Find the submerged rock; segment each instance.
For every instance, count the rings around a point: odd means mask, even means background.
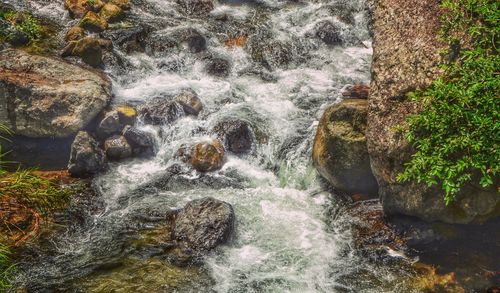
[[[31,55],[19,50],[2,50],[0,54],[0,102],[0,123],[10,127],[16,134],[31,137],[65,137],[76,133],[87,125],[107,104],[111,97],[111,83],[107,78],[93,71],[87,70],[59,59],[35,55]]]
[[[211,142],[199,143],[195,145],[191,157],[190,162],[194,169],[201,172],[206,172],[218,170],[222,167],[224,158],[224,149],[220,141],[216,139]]]
[[[185,90],[178,94],[175,98],[175,100],[182,105],[183,109],[186,114],[193,115],[197,116],[200,113],[203,108],[201,101],[195,92],[191,90]]]
[[[182,250],[190,255],[195,256],[206,253],[215,248],[219,245],[227,243],[230,238],[233,231],[235,216],[234,211],[231,205],[227,203],[210,197],[194,200],[190,202],[180,211],[176,217],[173,232],[174,238]]]
[[[342,43],[342,40],[340,36],[340,28],[332,23],[332,22],[325,20],[326,21],[321,21],[316,24],[315,29],[315,34],[317,38],[318,38],[326,44],[329,45],[338,45]]]
[[[184,107],[178,102],[174,101],[164,98],[157,98],[145,105],[139,108],[139,117],[146,123],[154,125],[167,124],[173,122],[181,117],[185,116]]]
[[[320,121],[314,142],[312,157],[315,166],[321,175],[331,183],[335,188],[353,194],[358,193],[376,196],[378,192],[378,186],[371,170],[365,136],[367,108],[368,104],[366,100],[354,99],[348,99],[327,108]]]
[[[197,16],[204,16],[211,12],[214,8],[214,5],[213,0],[177,0],[177,2],[183,12],[190,15]]]
[[[104,149],[108,159],[113,160],[119,160],[131,157],[132,153],[132,149],[127,140],[124,136],[120,135],[116,135],[106,139],[104,145]]]
[[[224,145],[227,150],[236,154],[243,154],[251,151],[254,140],[254,136],[251,125],[247,122],[243,120],[230,119],[230,120],[221,121],[213,128],[213,132],[224,142]]]
[[[229,76],[231,69],[231,62],[223,58],[217,57],[215,57],[208,60],[206,66],[206,71],[211,75],[213,75],[219,77],[225,77]]]
[[[71,147],[71,153],[68,168],[69,173],[74,177],[86,177],[91,176],[105,169],[106,165],[106,158],[103,151],[99,147],[97,141],[86,132],[80,131],[77,135]]]

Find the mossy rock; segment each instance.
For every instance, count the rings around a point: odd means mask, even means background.
[[[85,36],[85,32],[83,28],[78,26],[71,27],[68,31],[65,36],[65,40],[69,42],[70,41],[77,41],[81,39]]]
[[[118,6],[114,4],[110,3],[107,3],[107,4],[103,6],[99,13],[99,16],[108,22],[115,22],[120,20],[124,18],[124,14],[122,9]]]
[[[107,29],[108,27],[108,22],[103,18],[97,14],[91,11],[88,11],[82,19],[80,23],[80,27],[92,32],[101,32]]]

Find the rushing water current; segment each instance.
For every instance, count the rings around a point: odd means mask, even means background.
[[[334,215],[336,200],[320,183],[310,159],[315,129],[325,106],[340,100],[343,87],[358,83],[368,83],[371,58],[371,42],[367,27],[366,7],[363,0],[342,0],[296,2],[275,0],[237,3],[216,3],[215,8],[207,17],[187,17],[173,0],[135,0],[126,22],[151,28],[144,52],[128,51],[119,46],[114,46],[115,66],[106,66],[106,72],[113,81],[114,103],[139,105],[157,97],[168,96],[184,89],[193,89],[202,100],[204,109],[198,117],[184,117],[171,124],[160,126],[145,125],[139,121],[138,126],[154,135],[157,153],[153,158],[130,160],[113,164],[107,172],[94,179],[93,186],[102,202],[85,220],[50,240],[44,253],[24,268],[17,281],[33,292],[374,292],[395,290],[394,277],[383,267],[370,265],[352,253],[350,231],[342,215]],[[137,243],[149,231],[159,225],[154,216],[172,208],[182,208],[189,200],[210,196],[233,204],[237,220],[234,235],[229,243],[206,257],[202,267],[177,268],[163,261],[155,246],[139,249]],[[226,117],[243,119],[251,124],[257,138],[251,154],[242,156],[228,155],[222,170],[204,175],[194,171],[165,188],[140,188],[158,180],[170,165],[181,163],[173,155],[182,144],[208,139],[207,129]],[[64,10],[62,1],[37,1],[23,3],[33,12],[51,18],[68,28],[75,23]],[[206,38],[206,51],[194,54],[185,43],[160,49],[161,45],[187,29],[193,29]],[[327,19],[340,28],[341,45],[329,46],[316,36],[317,24]],[[206,62],[215,56],[230,61],[230,73],[224,77],[211,76],[205,71]]]

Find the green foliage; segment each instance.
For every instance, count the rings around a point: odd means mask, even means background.
[[[9,40],[12,36],[13,32],[12,28],[15,29],[25,34],[30,41],[30,42],[34,42],[38,41],[41,37],[42,32],[42,28],[38,20],[28,13],[11,11],[0,11],[0,19],[5,21],[12,27],[4,27],[0,26],[0,40]]]
[[[4,292],[11,287],[10,285],[10,281],[14,266],[11,264],[10,257],[10,252],[9,248],[5,245],[1,243],[0,244],[0,292]]]
[[[424,91],[410,94],[411,98],[420,103],[421,111],[407,119],[408,129],[406,137],[412,144],[416,151],[411,160],[405,166],[405,171],[398,176],[399,181],[417,180],[430,186],[440,184],[445,194],[445,200],[447,204],[453,201],[460,190],[467,182],[474,182],[486,187],[493,185],[499,173],[500,163],[500,80],[498,76],[500,67],[499,46],[498,38],[500,13],[500,2],[496,0],[444,0],[441,6],[447,10],[444,15],[441,36],[450,45],[449,56],[456,55],[443,66],[444,74]]]

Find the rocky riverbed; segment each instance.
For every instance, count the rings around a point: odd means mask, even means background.
[[[411,107],[395,98],[408,80],[390,79],[401,72],[412,76],[406,64],[413,53],[405,50],[415,37],[431,38],[415,52],[430,58],[418,68],[432,73],[437,62],[429,52],[438,46],[431,37],[438,14],[435,1],[423,1],[411,7],[391,1],[333,1],[91,0],[3,0],[1,29],[8,31],[0,48],[0,121],[14,130],[14,136],[4,145],[11,151],[8,156],[25,167],[37,166],[43,169],[68,169],[63,178],[84,178],[87,188],[73,197],[68,207],[49,217],[41,230],[15,250],[17,263],[12,292],[468,292],[495,291],[500,282],[498,220],[482,223],[495,212],[476,205],[465,214],[456,210],[449,212],[439,203],[436,210],[428,210],[429,202],[416,200],[428,196],[428,191],[396,184],[392,178],[409,152],[390,132],[393,122],[407,114],[395,109]],[[31,37],[20,28],[31,16],[39,20],[40,31],[51,36],[43,40]],[[0,209],[0,215],[17,224],[14,209]],[[400,214],[418,216],[430,213],[429,220],[448,221],[429,223]],[[498,199],[482,191],[494,208]],[[407,28],[401,19],[410,19],[415,28]],[[404,42],[392,37],[403,31]],[[410,14],[413,7],[425,18]],[[425,27],[417,34],[407,33]]]

